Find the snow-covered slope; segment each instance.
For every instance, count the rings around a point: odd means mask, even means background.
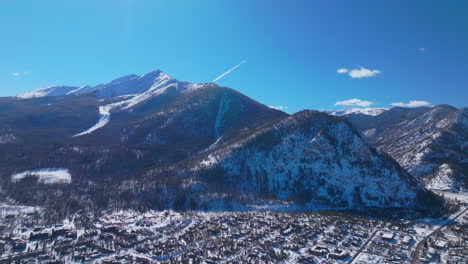
[[[153,85],[147,90],[141,93],[127,96],[123,95],[118,96],[119,101],[104,105],[99,107],[99,117],[96,123],[91,127],[75,135],[75,137],[89,134],[105,126],[110,120],[111,116],[111,112],[126,111],[132,111],[132,108],[139,104],[156,97],[171,93],[177,97],[184,95],[185,93],[193,91],[197,89],[213,87],[213,84],[195,84],[184,82],[175,82],[164,73],[160,78],[155,79]]]
[[[108,98],[118,96],[133,94],[141,94],[147,92],[156,90],[169,85],[177,83],[177,80],[173,78],[167,74],[159,70],[155,70],[146,74],[138,76],[134,75],[131,75],[119,78],[109,83],[105,84],[99,85],[95,87],[97,96],[101,98]]]
[[[108,105],[100,106],[99,109],[99,115],[100,115],[99,119],[96,124],[89,128],[73,136],[75,136],[76,137],[92,133],[94,131],[105,126],[109,121],[110,119],[110,111],[112,108],[112,104]]]
[[[53,96],[62,96],[81,95],[91,93],[101,99],[103,103],[98,107],[99,115],[95,124],[76,134],[75,137],[89,134],[105,126],[110,121],[112,112],[123,111],[131,111],[133,107],[145,101],[168,92],[175,92],[181,95],[194,90],[213,85],[211,84],[200,84],[178,81],[167,74],[159,70],[155,70],[146,74],[140,75],[130,75],[118,78],[108,83],[102,84],[95,86],[84,86],[80,87],[70,86],[51,86],[42,88],[29,92],[18,95],[17,98],[26,99]]]
[[[84,89],[88,88],[87,86],[83,87],[67,86],[49,86],[41,88],[32,91],[17,95],[18,98],[26,99],[39,97],[52,96],[59,96],[66,95],[80,89]]]
[[[118,78],[108,83],[102,84],[95,86],[84,86],[80,87],[70,86],[51,86],[42,88],[18,95],[17,97],[23,99],[51,96],[59,96],[80,95],[89,93],[93,93],[99,98],[103,99],[108,99],[112,98],[112,103],[104,104],[99,107],[99,115],[95,124],[88,128],[74,135],[76,137],[89,134],[107,125],[111,118],[111,112],[130,110],[133,107],[149,99],[167,92],[171,89],[181,94],[212,85],[213,84],[201,84],[178,81],[160,70],[156,70],[139,76],[134,74]]]
[[[386,108],[344,108],[346,109],[325,111],[327,113],[331,115],[341,116],[345,115],[354,114],[361,114],[365,115],[376,116],[382,113],[387,110],[389,110]]]
[[[437,105],[431,108],[427,107],[413,109],[403,108],[394,108],[376,117],[351,116],[350,120],[355,124],[374,146],[386,152],[396,160],[415,177],[431,188],[458,191],[467,190],[468,183],[468,112],[466,108],[459,109],[446,105]]]
[[[141,96],[144,98],[162,88],[172,84],[181,84],[181,86],[187,87],[189,83],[185,82],[180,82],[167,74],[159,70],[157,70],[141,75],[134,75],[134,74],[118,78],[108,83],[102,84],[95,86],[84,86],[80,87],[72,86],[49,86],[18,95],[17,97],[25,99],[30,98],[50,96],[79,95],[94,92],[100,98],[109,98],[127,95],[141,95],[145,94],[147,96]]]
[[[259,193],[285,199],[297,199],[312,207],[340,207],[345,208],[354,207],[413,207],[418,206],[420,195],[427,195],[426,191],[409,175],[400,168],[396,162],[371,148],[344,118],[330,116],[316,111],[302,111],[272,126],[253,133],[251,136],[220,149],[206,156],[194,165],[197,171],[217,170],[221,186],[231,186],[232,190]]]

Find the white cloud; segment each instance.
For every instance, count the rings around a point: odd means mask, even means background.
[[[286,106],[268,106],[271,108],[278,110],[284,110],[289,108]]]
[[[219,80],[225,76],[230,73],[241,65],[247,62],[245,60],[241,62],[237,65],[233,67],[216,78],[211,82],[215,82]]]
[[[352,78],[364,78],[376,76],[376,75],[381,73],[381,71],[375,69],[373,70],[362,67],[358,68],[360,69],[352,69],[350,70],[346,68],[341,68],[337,70],[337,73],[340,74],[346,74],[346,73]]]
[[[28,74],[28,72],[13,72],[12,75],[16,77],[22,76]]]
[[[417,101],[413,100],[408,103],[399,102],[390,104],[393,106],[406,107],[415,107],[426,106],[430,105],[430,103],[426,101]]]
[[[352,99],[351,99],[343,101],[339,101],[335,103],[335,106],[352,106],[367,107],[372,105],[374,103],[370,101],[361,100],[356,98]]]
[[[420,52],[424,52],[428,50],[427,49],[423,47],[418,49]]]
[[[381,71],[379,70],[372,70],[362,67],[359,69],[354,69],[349,71],[349,76],[352,78],[363,78],[372,77],[376,75],[381,73]]]

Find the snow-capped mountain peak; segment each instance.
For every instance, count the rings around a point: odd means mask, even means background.
[[[159,70],[157,70],[141,75],[131,75],[119,78],[114,80],[109,83],[96,86],[95,88],[97,96],[101,98],[108,98],[118,96],[133,94],[142,94],[147,92],[156,90],[164,86],[177,82],[177,80],[165,73]]]
[[[18,95],[17,97],[23,99],[50,96],[78,95],[95,92],[97,97],[102,98],[109,98],[119,96],[135,94],[141,94],[150,91],[154,91],[162,87],[178,82],[176,79],[163,72],[160,70],[155,70],[145,74],[139,75],[133,74],[117,78],[107,83],[101,84],[94,86],[48,86]]]
[[[47,87],[42,87],[28,92],[17,95],[18,98],[24,99],[40,97],[51,96],[58,96],[65,95],[71,92],[80,88],[81,87],[73,86],[45,86]]]
[[[361,114],[373,116],[376,116],[388,110],[388,108],[344,108],[346,109],[325,111],[327,113],[331,115],[341,116],[345,115],[354,114]]]
[[[91,127],[75,135],[75,137],[85,135],[103,127],[110,121],[111,112],[122,111],[130,111],[135,106],[150,99],[161,95],[168,94],[180,96],[188,92],[196,90],[205,87],[219,87],[214,84],[210,84],[182,82],[159,70],[155,70],[146,74],[140,75],[129,75],[114,80],[106,84],[102,84],[92,88],[86,88],[86,90],[92,89],[97,97],[103,99],[114,98],[113,102],[99,106],[99,117],[97,123]],[[76,94],[81,94],[79,88]]]

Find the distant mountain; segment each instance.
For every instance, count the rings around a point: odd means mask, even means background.
[[[86,90],[88,89],[88,86],[81,87],[69,86],[48,86],[46,87],[40,88],[32,91],[17,95],[18,98],[23,98],[23,99],[40,97],[51,96],[61,96],[69,94],[73,94],[76,91],[81,89]]]
[[[324,111],[330,115],[341,116],[352,114],[361,114],[365,115],[376,116],[388,110],[388,108],[347,108],[339,110],[334,110]]]
[[[95,86],[50,86],[38,89],[18,95],[17,97],[25,99],[49,96],[79,95],[88,93],[95,92],[97,97],[102,98],[107,98],[126,95],[133,95],[145,93],[151,90],[154,91],[171,84],[179,83],[178,81],[160,70],[156,70],[140,76],[134,74],[118,78],[108,83],[102,84]]]
[[[371,148],[345,117],[336,117],[313,111],[303,111],[291,116],[257,102],[234,90],[211,83],[199,84],[179,81],[157,70],[143,75],[130,75],[96,86],[43,88],[14,97],[0,98],[0,186],[10,198],[22,203],[48,207],[58,211],[130,208],[175,209],[226,209],[269,201],[279,201],[309,208],[419,207],[440,206],[440,201],[405,172],[391,158]],[[67,171],[66,181],[55,179],[57,173]],[[37,182],[42,176],[52,180]]]
[[[464,108],[458,109],[448,105],[437,105],[433,107],[406,108],[396,107],[384,112],[377,116],[351,115],[350,120],[368,139],[372,145],[386,152],[396,160],[416,178],[423,182],[426,187],[439,190],[464,191],[468,189],[468,109]]]

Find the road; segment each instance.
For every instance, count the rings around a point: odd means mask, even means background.
[[[454,218],[442,225],[434,231],[421,240],[417,245],[413,255],[413,260],[412,258],[411,264],[417,264],[419,259],[420,252],[422,248],[425,243],[429,238],[431,236],[438,231],[442,230],[442,229],[451,224],[458,218],[465,213],[468,209],[468,207],[467,207],[460,213],[454,217]]]

